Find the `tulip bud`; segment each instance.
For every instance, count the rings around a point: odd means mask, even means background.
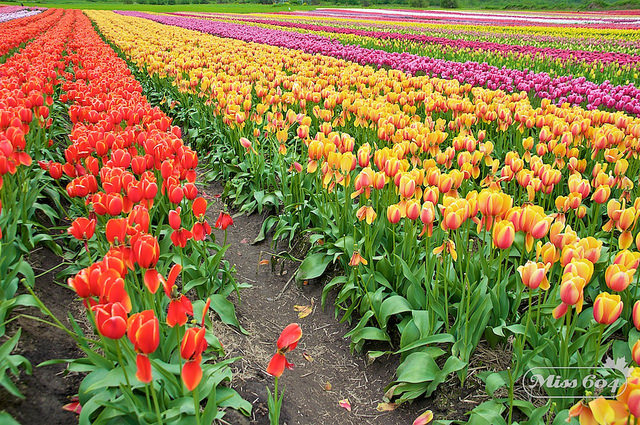
[[[623,303],[619,295],[614,295],[604,292],[602,292],[597,296],[593,306],[594,319],[601,324],[609,325],[615,322],[619,317],[622,311]]]
[[[514,224],[507,220],[503,220],[496,223],[493,229],[493,242],[496,247],[500,249],[506,249],[510,248],[513,243],[515,236],[515,229]]]
[[[640,340],[637,340],[633,346],[632,349],[632,357],[634,361],[636,364],[640,365]],[[635,416],[638,413],[634,413]],[[640,400],[637,401],[640,402]]]
[[[393,204],[387,208],[387,216],[388,220],[391,224],[395,224],[399,222],[401,218],[401,213],[400,209],[397,205]]]

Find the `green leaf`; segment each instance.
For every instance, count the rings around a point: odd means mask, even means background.
[[[232,325],[238,328],[243,334],[248,335],[248,332],[240,325],[235,312],[235,306],[228,300],[223,296],[219,294],[214,294],[210,296],[211,302],[211,307],[218,315],[222,321],[227,324]]]
[[[315,253],[306,257],[301,264],[296,274],[296,280],[307,280],[319,277],[323,274],[331,261],[331,257],[321,253]]]
[[[383,301],[380,310],[380,322],[384,329],[386,329],[387,322],[390,316],[404,312],[411,311],[412,308],[408,301],[403,297],[399,295],[395,295],[387,298]]]
[[[394,354],[398,354],[431,344],[446,343],[453,343],[455,338],[451,335],[446,333],[434,335],[424,338],[418,340],[395,352]]]
[[[9,413],[5,412],[0,412],[0,423],[1,423],[5,425],[20,425],[20,423],[15,420]]]
[[[506,421],[503,419],[502,414],[505,409],[504,405],[493,400],[490,400],[479,405],[471,411],[468,425],[506,425]]]
[[[489,375],[486,380],[485,384],[485,388],[488,394],[493,397],[495,392],[500,388],[508,384],[508,382],[506,378],[502,372],[496,372]]]

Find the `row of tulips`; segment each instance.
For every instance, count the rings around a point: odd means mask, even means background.
[[[629,65],[635,69],[640,59],[640,55],[614,52],[597,52],[581,50],[573,50],[547,47],[543,48],[522,44],[511,45],[497,42],[453,39],[432,36],[425,34],[415,34],[384,31],[353,29],[346,27],[299,23],[281,20],[254,18],[242,18],[234,17],[234,21],[257,23],[274,26],[304,30],[299,32],[317,31],[340,34],[352,34],[362,37],[387,40],[401,40],[412,44],[443,47],[443,51],[448,52],[453,48],[464,50],[465,52],[472,51],[490,52],[499,55],[526,56],[533,60],[556,59],[567,61],[589,63],[596,62],[602,65],[607,65],[613,63],[620,65]],[[197,14],[192,17],[199,17]]]
[[[69,13],[59,12],[43,18],[50,25],[32,24],[26,25],[26,29],[42,28],[39,34],[31,34],[32,40],[25,47],[6,57],[0,68],[0,289],[0,335],[4,336],[8,333],[7,324],[17,318],[12,313],[18,306],[37,306],[37,300],[28,293],[18,294],[21,280],[30,290],[35,283],[35,273],[26,257],[37,247],[46,246],[57,254],[61,254],[59,247],[54,241],[55,236],[44,227],[41,221],[55,222],[61,217],[60,196],[53,181],[37,165],[36,161],[55,157],[55,150],[52,146],[64,132],[64,124],[54,106],[54,88],[57,83],[56,69],[65,67],[62,56],[73,19]],[[18,346],[21,333],[19,328],[0,348],[4,354],[0,360],[0,371],[3,377],[2,386],[14,397],[23,398],[20,388],[9,379],[9,370],[17,377],[20,369],[30,374],[31,366],[25,357],[10,353]],[[14,29],[12,22],[0,24],[0,32],[6,27]],[[1,412],[2,420],[13,424],[7,413]],[[52,24],[50,16],[57,16],[57,21]],[[34,23],[33,18],[23,18]]]
[[[80,423],[113,423],[117,421],[144,423],[209,423],[224,416],[224,409],[232,406],[248,414],[252,407],[223,382],[231,380],[230,359],[214,363],[214,359],[223,354],[222,345],[210,331],[212,309],[223,322],[239,327],[233,307],[226,297],[237,288],[231,267],[223,258],[226,248],[215,243],[206,215],[207,203],[195,185],[198,155],[181,141],[181,131],[158,109],[149,105],[124,61],[97,35],[88,18],[79,11],[56,11],[36,17],[48,24],[50,17],[63,17],[0,67],[7,84],[3,94],[1,116],[5,185],[2,191],[3,204],[33,208],[36,203],[10,197],[49,182],[55,187],[48,196],[67,199],[67,215],[74,218],[69,227],[67,242],[76,255],[66,273],[72,274],[67,283],[83,302],[91,329],[82,329],[72,317],[70,326],[55,316],[27,285],[33,300],[53,323],[74,338],[87,357],[69,362],[69,370],[87,373],[79,389],[79,404],[70,407],[80,414]],[[48,106],[53,103],[71,124],[71,131],[55,135],[47,129]],[[224,229],[233,221],[222,211],[215,226]],[[13,180],[16,173],[18,186],[7,187]],[[32,174],[20,174],[26,167]],[[34,165],[28,152],[34,152]]]
[[[195,141],[216,140],[210,148],[223,169],[236,169],[226,193],[248,210],[268,206],[267,198],[283,211],[265,221],[261,234],[273,228],[278,239],[306,229],[314,246],[296,274],[301,280],[319,277],[333,261],[346,271],[325,286],[323,296],[336,289],[336,313],[343,320],[359,320],[348,336],[358,351],[371,341],[389,342],[389,350],[367,352],[371,359],[396,354],[402,360],[385,396],[400,403],[432,392],[455,371],[463,384],[477,343],[511,344],[512,368],[483,375],[491,394],[505,386],[510,397],[493,400],[472,415],[478,423],[512,423],[516,407],[534,423],[552,409],[570,407],[570,397],[583,397],[587,388],[544,388],[548,395],[568,397],[542,406],[515,399],[515,385],[531,367],[547,368],[545,379],[564,368],[578,366],[567,379],[580,379],[606,355],[636,360],[638,334],[637,273],[638,244],[637,151],[640,128],[638,119],[617,113],[557,107],[544,100],[541,108],[532,108],[526,96],[511,95],[423,77],[413,77],[292,50],[225,39],[108,12],[90,12],[101,32],[121,49],[162,96],[157,99],[175,118],[188,124],[199,118],[198,132],[190,133]],[[621,414],[632,421],[635,407],[620,390]],[[575,413],[576,409],[557,412],[559,419]],[[390,338],[397,331],[400,341]]]
[[[447,61],[405,53],[389,52],[352,45],[345,45],[336,40],[313,34],[303,34],[271,29],[258,28],[245,25],[222,22],[213,22],[199,19],[156,15],[140,12],[117,12],[129,16],[144,17],[161,23],[204,32],[218,36],[300,50],[312,54],[322,54],[360,63],[396,69],[412,74],[421,73],[447,79],[455,79],[463,84],[510,92],[529,92],[539,98],[553,100],[556,104],[586,105],[587,109],[595,109],[601,107],[628,112],[635,115],[640,114],[640,89],[635,87],[633,83],[622,86],[614,86],[608,82],[597,84],[582,77],[577,78],[566,76],[553,78],[547,73],[538,73],[514,69],[499,68],[483,63],[468,62],[464,63]]]
[[[512,12],[508,14],[494,14],[471,12],[430,11],[391,11],[382,9],[372,10],[352,9],[347,11],[339,9],[332,9],[324,8],[319,10],[303,12],[309,15],[340,17],[347,19],[361,19],[384,20],[398,22],[416,22],[421,23],[444,22],[462,25],[501,26],[524,27],[546,27],[550,26],[577,31],[585,29],[596,29],[600,30],[619,29],[633,31],[640,25],[640,20],[635,16],[626,16],[586,17],[573,14],[560,14],[538,13],[515,16]],[[282,12],[285,14],[293,12]]]
[[[528,32],[512,31],[513,27],[486,28],[482,26],[475,26],[459,28],[457,26],[437,24],[409,25],[405,22],[387,22],[383,20],[364,20],[332,18],[301,13],[296,15],[284,14],[269,14],[249,15],[254,19],[276,20],[297,23],[324,23],[328,26],[333,26],[364,30],[388,31],[401,33],[425,35],[434,34],[439,37],[451,39],[486,41],[493,41],[497,39],[506,44],[515,45],[525,44],[543,48],[544,47],[592,51],[596,52],[604,51],[633,54],[640,44],[633,32],[627,33],[622,38],[592,30],[590,34],[575,35],[567,34],[551,27],[546,28],[550,33],[539,34],[535,31]],[[247,18],[247,15],[189,12],[174,12],[169,15],[206,17],[213,18]]]
[[[60,10],[49,9],[39,14],[9,21],[4,23],[0,27],[0,57],[7,54],[10,50],[15,48],[39,35],[44,31],[52,27],[54,23],[62,17],[64,11]]]
[[[12,20],[32,16],[42,12],[39,10],[35,10],[27,9],[19,8],[21,9],[12,12],[4,11],[0,10],[0,23],[6,22]]]
[[[344,44],[356,44],[364,47],[393,52],[404,52],[456,62],[485,62],[498,68],[527,69],[536,72],[547,72],[551,77],[570,75],[587,78],[591,81],[600,83],[607,81],[617,84],[628,84],[637,78],[638,70],[636,65],[603,59],[608,56],[617,56],[608,52],[597,52],[583,51],[586,56],[601,57],[596,61],[586,61],[573,58],[574,51],[565,49],[544,48],[533,54],[521,54],[516,50],[526,50],[519,46],[504,45],[503,51],[478,49],[472,46],[480,46],[478,41],[461,42],[454,39],[442,38],[436,43],[422,43],[411,39],[429,37],[425,35],[380,32],[378,37],[372,36],[373,31],[300,23],[292,24],[288,21],[248,19],[243,17],[239,22],[248,25],[265,28],[315,34],[337,40]],[[230,20],[224,17],[215,17],[216,21],[238,23],[237,19]],[[541,52],[545,50],[555,52],[548,56]],[[497,44],[491,41],[484,44]],[[622,54],[629,58],[633,56]],[[371,34],[366,36],[360,34]]]

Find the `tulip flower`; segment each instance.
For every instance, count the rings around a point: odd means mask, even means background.
[[[359,252],[360,251],[354,251],[349,263],[349,266],[354,267],[359,265],[360,264],[366,265],[368,264],[367,260],[362,257]]]
[[[111,219],[107,222],[106,227],[106,235],[107,239],[111,244],[120,245],[125,243],[127,233],[128,223],[127,218],[121,218],[117,219]]]
[[[127,334],[129,339],[132,343],[137,354],[137,371],[136,376],[141,382],[150,383],[152,378],[151,365],[147,355],[154,352],[157,348],[159,344],[159,322],[152,310],[147,310],[134,314],[129,317]]]
[[[97,329],[100,334],[111,339],[119,339],[123,337],[127,330],[127,310],[118,302],[105,304],[100,304],[93,307]]]
[[[189,391],[193,391],[201,381],[203,372],[201,366],[202,354],[206,349],[208,345],[205,336],[205,329],[201,327],[188,328],[183,337],[180,349],[180,356],[187,361],[183,366],[181,376],[186,387]]]
[[[366,220],[367,224],[372,224],[372,222],[376,219],[377,215],[374,209],[370,206],[363,206],[356,212],[356,216],[360,222],[361,221]]]
[[[529,261],[524,265],[519,266],[517,270],[525,286],[533,290],[540,287],[544,290],[548,290],[550,286],[549,285],[546,274],[550,268],[550,264],[540,263]]]
[[[223,212],[220,212],[219,216],[214,226],[214,227],[218,229],[225,230],[230,226],[233,225],[233,221],[232,217],[228,214]]]
[[[67,232],[77,239],[86,241],[92,238],[95,230],[96,224],[96,219],[89,219],[85,217],[77,217],[72,223]]]
[[[145,269],[154,268],[159,259],[160,251],[158,240],[154,236],[147,234],[143,234],[141,235],[137,235],[132,238],[131,242],[133,257],[139,266]]]
[[[622,312],[623,304],[619,295],[614,295],[603,292],[597,296],[593,306],[594,319],[601,324],[609,325],[615,322]]]
[[[632,311],[632,319],[633,323],[637,330],[640,330],[640,300],[639,300],[634,303],[634,305]]]
[[[612,290],[618,292],[624,291],[631,283],[636,269],[628,269],[623,265],[617,264],[613,264],[608,266],[605,272],[605,280],[608,287]]]
[[[494,246],[502,250],[510,248],[515,238],[515,230],[514,226],[509,220],[503,220],[496,223],[493,229],[492,233]]]
[[[399,222],[402,217],[400,208],[396,205],[389,205],[387,209],[387,216],[388,220],[391,224],[395,224]]]
[[[285,368],[291,369],[294,365],[288,362],[285,356],[286,353],[295,349],[302,335],[301,327],[296,323],[292,323],[283,330],[277,341],[277,351],[273,356],[267,368],[267,373],[277,378],[281,376]]]
[[[180,228],[181,224],[181,216],[180,218],[181,209],[182,208],[178,207],[174,210],[170,210],[168,214],[168,221],[170,226],[173,230],[177,230]]]
[[[433,414],[431,410],[427,410],[415,419],[412,425],[426,425],[432,421],[433,419]]]
[[[170,271],[167,279],[162,283],[167,297],[171,299],[167,313],[167,323],[170,327],[179,326],[183,326],[187,321],[187,315],[193,315],[193,308],[190,300],[183,294],[179,293],[178,289],[175,282],[182,269],[182,267],[178,264],[174,264]]]

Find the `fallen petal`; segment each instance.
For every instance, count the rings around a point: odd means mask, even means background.
[[[300,318],[304,318],[310,315],[312,312],[313,307],[310,305],[304,306],[298,305],[294,305],[294,310],[298,312],[298,317]]]
[[[78,414],[80,414],[82,409],[81,405],[80,405],[79,401],[74,401],[65,405],[61,408],[64,410]]]
[[[433,419],[433,414],[431,410],[427,410],[422,414],[414,420],[413,425],[425,425],[432,421]]]
[[[339,406],[345,409],[350,412],[351,412],[351,405],[348,399],[343,399],[338,402],[338,404]]]
[[[376,410],[380,412],[392,411],[396,409],[398,405],[395,403],[378,403]]]

